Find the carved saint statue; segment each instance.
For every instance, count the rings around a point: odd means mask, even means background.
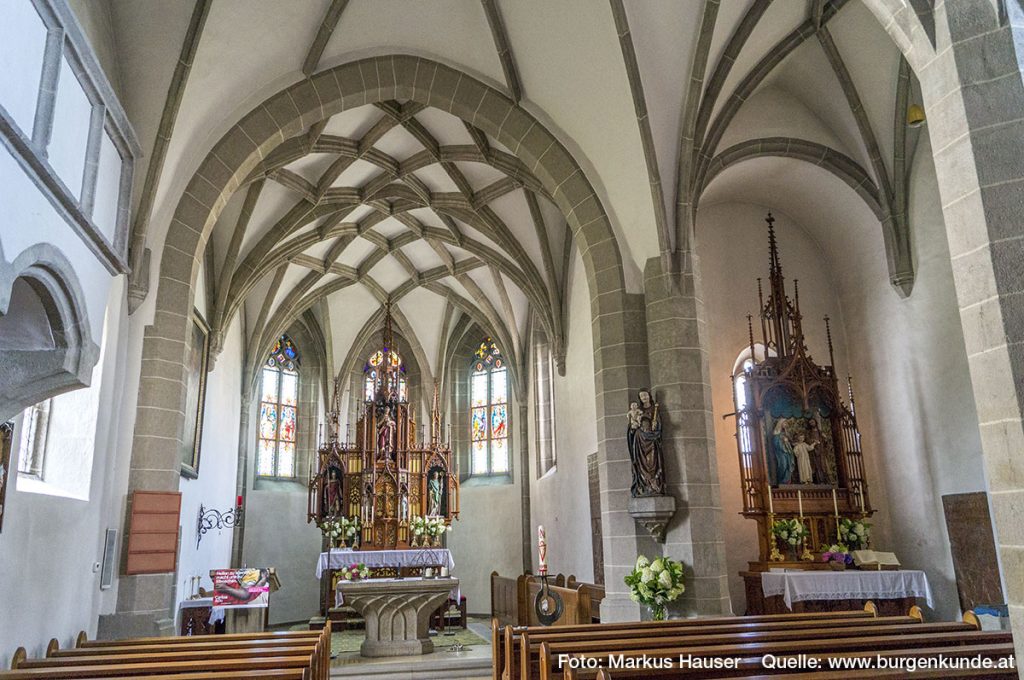
[[[775,463],[775,485],[791,483],[795,465],[795,458],[789,437],[785,429],[788,419],[781,417],[775,422],[771,439],[771,448]]]
[[[342,476],[340,470],[333,465],[328,468],[324,488],[324,498],[323,517],[335,517],[342,514],[343,508]]]
[[[408,513],[409,495],[407,486],[402,485],[399,509],[399,520],[404,522],[409,519]]]
[[[377,452],[378,458],[393,457],[396,428],[396,424],[391,412],[390,406],[383,409],[380,422],[378,426],[377,441]]]
[[[638,402],[632,402],[627,413],[629,420],[626,436],[632,467],[632,475],[631,496],[636,497],[662,495],[665,489],[662,443],[662,427],[659,415],[659,405],[655,402],[649,389],[644,388],[638,392]]]
[[[442,492],[441,473],[435,470],[430,476],[428,484],[428,498],[429,502],[427,516],[438,516],[442,514],[441,510]]]

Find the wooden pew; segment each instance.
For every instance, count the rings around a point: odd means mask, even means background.
[[[747,617],[715,617],[664,621],[628,622],[594,625],[589,624],[560,626],[556,629],[544,627],[516,627],[506,626],[503,630],[497,621],[492,620],[492,642],[493,680],[504,678],[508,680],[520,677],[520,645],[523,634],[534,635],[538,645],[544,636],[573,633],[580,633],[586,636],[618,635],[628,637],[638,634],[646,635],[689,630],[693,631],[715,625],[742,626],[746,630],[754,630],[763,625],[771,625],[783,622],[793,624],[818,625],[825,620],[842,622],[875,620],[877,610],[870,601],[863,610],[854,611],[764,615]],[[921,616],[919,608],[911,614],[919,620]]]
[[[538,625],[533,606],[534,599],[542,581],[539,576],[527,574],[513,578],[500,576],[496,571],[491,573],[490,589],[491,593],[491,616],[498,619],[502,625]],[[563,574],[554,574],[549,577],[548,584],[562,596],[567,612],[557,625],[590,623],[599,618],[599,605],[604,596],[604,587],[577,581],[574,576],[567,577]]]
[[[678,641],[675,647],[647,647],[642,640],[637,640],[635,646],[629,649],[591,651],[580,653],[561,651],[582,659],[596,659],[604,665],[610,652],[625,659],[634,659],[656,657],[676,658],[690,656],[706,659],[741,658],[759,659],[768,653],[778,657],[799,655],[827,657],[862,652],[873,656],[878,653],[890,652],[892,656],[909,656],[929,648],[965,647],[974,650],[987,645],[999,645],[1005,651],[1012,647],[1012,637],[1008,632],[996,631],[961,630],[940,632],[911,632],[901,631],[896,634],[838,638],[832,637],[823,631],[817,638],[763,641],[756,638],[752,641],[722,640],[717,644],[694,645],[685,640]],[[541,645],[538,673],[533,676],[547,680],[563,676],[557,666],[558,653],[546,642]],[[692,677],[735,677],[735,671],[728,673],[693,673]],[[652,675],[649,677],[679,677],[680,669],[672,669],[668,675]],[[626,671],[612,670],[613,677],[632,677]],[[592,671],[593,675],[577,671],[577,677],[597,677],[596,671]],[[919,624],[915,631],[936,624]],[[685,674],[691,678],[691,671]]]
[[[812,654],[799,657],[788,655],[778,657],[781,662],[776,669],[764,669],[761,656],[741,658],[734,669],[705,670],[701,671],[691,669],[686,671],[686,677],[692,679],[729,678],[741,674],[745,677],[760,675],[793,674],[791,670],[785,668],[785,661],[797,661],[804,665],[811,659],[818,661],[823,669],[827,669],[828,658],[906,658],[925,659],[942,657],[951,658],[979,658],[999,659],[1013,656],[1015,650],[1010,642],[1005,644],[963,645],[918,649],[901,649],[881,651],[860,651],[830,654]],[[678,678],[682,672],[676,663],[667,668],[632,669],[620,670],[604,669],[604,677],[612,676],[617,680],[666,680]],[[585,680],[602,677],[601,669],[578,669],[567,668],[563,672],[563,680]]]
[[[79,634],[75,650],[60,650],[56,640],[52,640],[43,659],[26,659],[24,649],[19,649],[12,661],[12,671],[0,674],[0,680],[14,680],[20,678],[48,678],[54,680],[69,678],[115,678],[145,676],[149,678],[156,676],[194,680],[197,673],[211,673],[210,679],[225,680],[229,678],[265,677],[281,680],[327,680],[329,674],[331,627],[329,623],[319,632],[302,631],[300,635],[269,633],[242,634],[212,638],[206,636],[192,637],[143,638],[90,643],[83,634]]]
[[[92,647],[159,644],[163,645],[184,644],[192,644],[198,641],[209,640],[210,636],[190,636],[146,637],[108,640],[88,640],[83,630],[76,639],[76,647]],[[254,640],[281,640],[318,638],[322,635],[320,631],[287,631],[225,634],[217,635],[216,640],[224,642]]]
[[[1016,669],[1004,670],[997,669],[939,670],[917,670],[912,675],[903,670],[889,669],[842,672],[843,680],[873,680],[877,678],[905,678],[909,676],[916,680],[934,680],[942,678],[1017,678]],[[787,674],[786,677],[795,680],[833,680],[837,677],[835,671]],[[595,676],[599,680],[622,680],[640,677],[618,671],[602,670]],[[728,677],[724,680],[773,680],[778,676],[770,675],[743,675]],[[649,676],[652,677],[668,677],[679,678],[678,671],[672,676]]]

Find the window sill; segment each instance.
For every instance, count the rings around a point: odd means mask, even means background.
[[[479,475],[471,476],[461,483],[461,487],[466,488],[510,485],[515,482],[510,474],[495,474],[493,475]]]
[[[253,490],[258,491],[295,492],[306,491],[307,487],[305,483],[297,478],[289,478],[261,477],[257,476],[254,481]]]
[[[557,471],[557,464],[554,464],[542,474],[538,477],[538,481],[542,481],[550,477],[554,476]]]
[[[79,501],[88,502],[88,496],[83,496],[75,494],[55,485],[47,483],[37,477],[27,475],[23,473],[19,473],[16,485],[17,492],[31,493],[65,498]]]

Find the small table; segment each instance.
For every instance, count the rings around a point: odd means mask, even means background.
[[[429,618],[439,605],[447,601],[453,589],[458,589],[458,578],[438,578],[371,579],[351,582],[339,582],[338,587],[346,603],[362,615],[365,621],[366,636],[360,648],[361,655],[367,657],[382,657],[430,654],[435,647],[429,637]]]
[[[216,633],[217,624],[223,624],[225,620],[225,609],[221,607],[213,608],[213,598],[207,597],[186,600],[179,603],[180,619],[179,634],[183,636],[200,635],[211,635]]]
[[[801,609],[800,604],[818,601],[891,601],[912,602],[916,598],[924,599],[930,608],[933,604],[932,595],[926,574],[918,570],[846,570],[840,571],[826,570],[787,570],[774,572],[768,571],[760,573],[760,584],[765,599],[780,597],[790,611]]]

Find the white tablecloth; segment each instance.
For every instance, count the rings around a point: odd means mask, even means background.
[[[325,571],[339,569],[358,563],[362,563],[371,568],[382,567],[404,567],[447,566],[450,574],[455,565],[450,550],[443,548],[417,548],[404,550],[369,550],[333,549],[326,553],[320,554],[315,574],[319,580]]]
[[[763,572],[761,576],[764,597],[783,595],[787,607],[792,608],[793,602],[812,600],[881,599],[897,599],[911,597],[924,599],[929,607],[933,606],[932,595],[925,572],[916,570],[880,571],[856,570],[832,571],[789,570],[782,572]]]
[[[225,607],[213,607],[213,598],[199,598],[189,600],[182,601],[179,605],[182,609],[188,608],[207,607],[211,608],[211,614],[209,620],[210,625],[225,621]]]

